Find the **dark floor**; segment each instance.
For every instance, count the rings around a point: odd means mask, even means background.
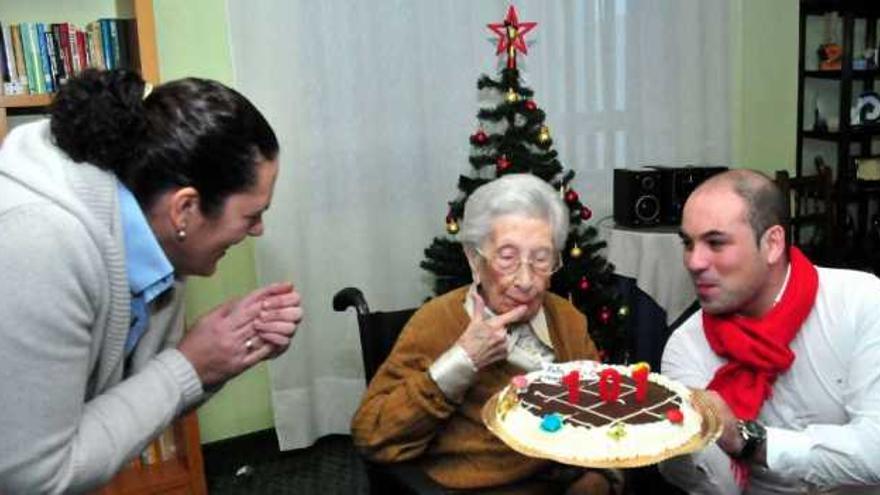
[[[338,494],[369,495],[365,466],[354,449],[348,436],[332,435],[321,438],[312,447],[280,453],[273,432],[261,432],[246,439],[205,445],[203,449],[208,490],[211,495],[261,495],[288,494],[307,495],[311,494],[330,495]]]
[[[326,495],[369,495],[369,486],[365,466],[347,435],[331,435],[321,438],[310,448],[280,452],[274,430],[265,430],[232,439],[203,445],[203,453],[208,490],[211,495],[275,495],[286,494],[309,495],[313,494]],[[667,484],[659,475],[655,468],[627,469],[627,495],[683,494],[683,492]],[[395,495],[382,493],[375,495]]]

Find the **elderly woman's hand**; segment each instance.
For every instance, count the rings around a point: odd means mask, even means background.
[[[520,319],[525,315],[528,308],[524,306],[519,306],[503,314],[488,318],[484,316],[485,303],[480,295],[475,293],[473,298],[474,304],[474,314],[469,325],[459,339],[457,343],[467,354],[477,369],[481,369],[495,362],[505,359],[507,355],[507,325]]]

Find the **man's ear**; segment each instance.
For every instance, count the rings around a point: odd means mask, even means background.
[[[198,212],[200,200],[200,196],[197,190],[192,187],[183,187],[171,193],[169,205],[169,212],[171,223],[176,231],[185,231],[190,224],[194,221],[194,215]]]
[[[784,228],[780,225],[773,225],[766,230],[762,236],[761,241],[761,250],[765,259],[768,264],[776,264],[783,258],[786,248],[786,238]]]

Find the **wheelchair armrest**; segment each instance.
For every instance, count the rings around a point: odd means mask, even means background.
[[[354,307],[359,315],[365,315],[369,313],[369,308],[362,292],[362,291],[354,287],[347,287],[337,292],[334,296],[332,302],[333,309],[336,311],[344,311],[350,307]]]

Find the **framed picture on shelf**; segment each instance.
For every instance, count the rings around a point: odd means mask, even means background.
[[[855,176],[858,181],[873,182],[880,182],[880,156],[862,156],[860,157],[853,157],[853,162],[855,170]]]

